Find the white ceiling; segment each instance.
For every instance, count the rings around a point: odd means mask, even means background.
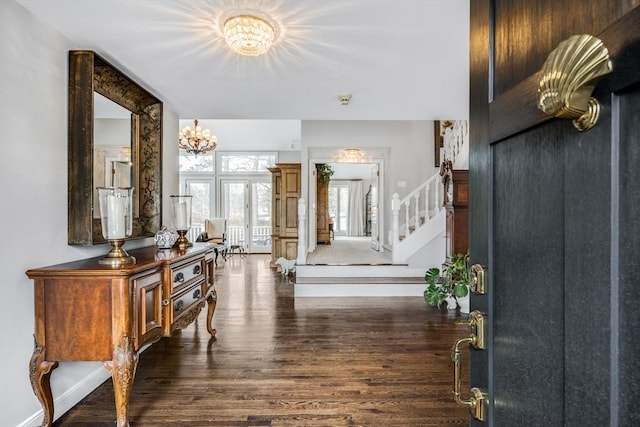
[[[70,38],[76,48],[94,50],[147,87],[182,119],[407,120],[463,119],[468,117],[469,0],[109,0],[16,0],[38,17]],[[264,12],[279,24],[280,36],[270,51],[262,57],[243,57],[231,52],[221,37],[218,20],[232,11],[249,9]],[[348,106],[340,105],[337,95],[348,92],[354,96]]]

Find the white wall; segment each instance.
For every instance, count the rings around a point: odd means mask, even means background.
[[[67,246],[67,84],[68,50],[91,47],[75,45],[63,36],[36,19],[13,0],[2,0],[0,4],[0,126],[2,130],[0,164],[3,185],[0,223],[4,226],[0,258],[4,307],[0,312],[0,322],[4,327],[3,341],[0,349],[0,426],[39,425],[41,407],[31,388],[29,378],[29,362],[33,351],[34,315],[33,283],[24,275],[27,269],[104,254],[107,246],[79,247]],[[86,388],[108,376],[100,363],[90,362],[60,363],[51,378],[54,399],[64,400],[56,403],[56,417],[74,400],[91,392]],[[177,157],[163,163],[165,190],[177,185]],[[165,130],[172,126],[170,136],[177,133],[177,116],[165,110]],[[153,238],[127,243],[127,248],[153,244]],[[165,143],[165,161],[169,149]]]
[[[434,164],[433,146],[434,142],[433,121],[302,121],[301,143],[303,148],[302,177],[308,176],[307,160],[309,151],[319,147],[333,148],[336,153],[342,148],[360,148],[366,159],[368,147],[373,151],[388,149],[389,158],[384,170],[385,222],[385,229],[381,237],[385,245],[391,224],[391,212],[390,203],[392,194],[396,192],[402,198],[438,171]],[[309,202],[310,193],[308,180],[303,180],[302,197]],[[398,183],[404,181],[406,187],[399,188]],[[312,209],[311,203],[307,202],[308,210]]]
[[[203,119],[198,121],[202,129],[209,129],[211,133],[217,136],[218,141],[217,150],[222,151],[287,151],[291,150],[300,151],[300,120],[211,120]],[[194,128],[193,120],[180,119],[180,129],[186,126]]]

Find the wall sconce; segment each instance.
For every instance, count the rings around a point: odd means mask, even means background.
[[[171,195],[172,217],[172,226],[177,232],[179,236],[176,242],[177,247],[181,250],[183,250],[193,245],[187,238],[186,235],[191,226],[191,215],[192,195]]]
[[[98,187],[101,223],[103,237],[111,244],[112,248],[110,252],[104,257],[99,260],[99,263],[109,265],[114,267],[135,264],[136,259],[128,254],[122,247],[126,238],[131,236],[132,232],[132,196],[134,189],[131,187]]]

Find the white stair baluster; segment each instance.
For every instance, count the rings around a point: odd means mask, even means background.
[[[405,229],[404,238],[406,238],[410,235],[409,220],[410,200],[409,198],[404,204],[405,218],[405,223],[404,221]]]
[[[394,193],[392,197],[392,245],[394,249],[399,241],[399,219],[400,201],[398,193]]]
[[[415,201],[415,206],[414,211],[415,209],[414,220],[415,227],[414,231],[418,230],[420,226],[420,205],[419,200],[420,192],[416,192],[414,199]]]
[[[430,185],[428,184],[426,185],[425,186],[425,199],[424,206],[425,218],[424,225],[428,222],[431,217],[430,208],[430,199],[429,201],[430,195]]]

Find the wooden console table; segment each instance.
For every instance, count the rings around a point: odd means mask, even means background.
[[[27,271],[27,276],[34,280],[35,314],[35,347],[30,364],[30,378],[32,387],[44,410],[43,426],[51,426],[54,410],[49,376],[61,361],[101,361],[112,377],[117,421],[117,426],[128,426],[128,405],[137,365],[138,352],[144,345],[158,341],[163,336],[168,336],[176,329],[185,327],[195,320],[207,301],[207,329],[212,336],[217,332],[210,326],[216,304],[216,294],[214,286],[214,253],[212,244],[196,243],[184,252],[177,249],[159,250],[155,247],[127,251],[136,258],[136,265],[115,268],[97,263],[99,257],[71,262]]]

